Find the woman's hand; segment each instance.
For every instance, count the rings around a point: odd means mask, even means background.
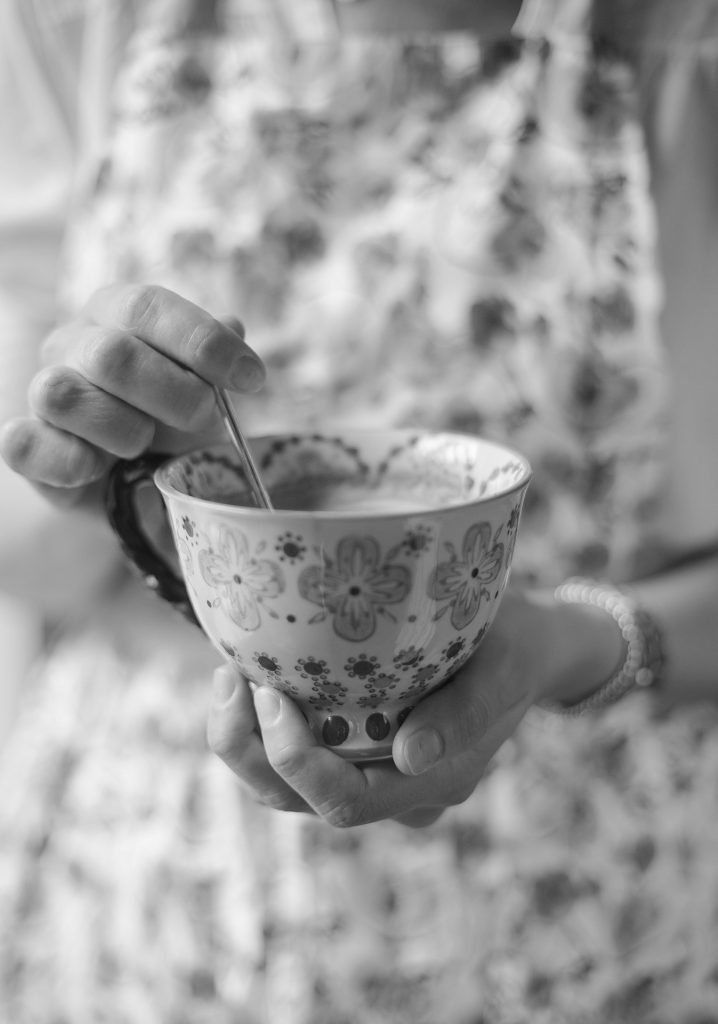
[[[221,322],[187,300],[163,288],[144,285],[123,285],[104,288],[93,295],[78,318],[52,332],[43,345],[43,369],[34,377],[29,390],[29,406],[34,415],[9,421],[0,432],[0,452],[8,464],[52,499],[64,505],[78,500],[103,476],[115,458],[134,458],[149,449],[169,451],[188,446],[189,435],[196,439],[219,436],[219,425],[211,383],[243,392],[256,390],[264,380],[264,366],[244,341],[243,326],[234,318]]]
[[[265,686],[256,690],[253,697],[247,682],[227,665],[218,670],[208,726],[209,744],[260,802],[280,810],[313,812],[331,825],[343,828],[390,818],[418,827],[435,821],[447,807],[464,802],[475,789],[494,754],[515,729],[530,706],[541,699],[561,697],[570,692],[574,671],[583,672],[589,689],[609,673],[620,655],[620,642],[614,622],[603,612],[555,603],[552,598],[526,596],[507,592],[495,621],[474,657],[441,689],[429,695],[413,711],[394,738],[393,761],[358,767],[316,743],[300,711],[287,696]]]

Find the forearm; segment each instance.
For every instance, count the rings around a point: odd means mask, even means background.
[[[638,599],[659,624],[663,634],[666,663],[660,686],[661,695],[670,703],[705,699],[718,700],[718,548],[712,553],[638,583],[632,588]]]
[[[658,625],[662,638],[665,660],[658,691],[667,704],[699,700],[718,700],[718,549],[713,553],[706,553],[650,577],[631,583],[627,588]],[[548,594],[538,598],[546,619],[545,633],[549,668],[541,695],[542,699],[557,700],[568,705],[579,702],[596,690],[616,669],[625,653],[619,627],[612,617],[599,609],[581,604],[557,604]]]

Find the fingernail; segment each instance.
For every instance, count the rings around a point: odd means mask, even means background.
[[[434,728],[424,728],[412,734],[404,744],[404,755],[411,775],[417,775],[421,774],[433,766],[443,754],[444,746],[442,736]]]
[[[236,690],[236,681],[232,669],[227,666],[222,666],[215,671],[213,678],[212,699],[215,706],[220,707],[225,706],[232,698]]]
[[[265,368],[262,362],[254,356],[245,354],[239,357],[234,361],[230,371],[230,388],[244,392],[255,392],[264,384],[266,376]]]
[[[267,686],[261,686],[253,693],[255,708],[261,727],[267,727],[272,726],[278,721],[281,711],[281,698],[279,693],[275,690]]]

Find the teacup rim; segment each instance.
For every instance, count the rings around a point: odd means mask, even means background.
[[[383,521],[450,512],[459,512],[505,498],[526,489],[533,477],[533,471],[529,458],[512,445],[483,436],[444,430],[435,431],[427,428],[402,428],[372,429],[353,428],[328,431],[326,437],[361,438],[389,437],[393,439],[419,437],[441,437],[490,446],[518,462],[522,469],[521,477],[512,484],[493,493],[446,505],[428,505],[424,508],[392,511],[380,510],[320,510],[278,509],[269,513],[265,508],[243,505],[233,505],[188,494],[173,486],[167,478],[172,468],[184,459],[201,452],[229,452],[236,457],[235,449],[229,441],[196,446],[184,452],[169,456],[153,473],[154,483],[164,497],[197,502],[204,508],[255,518],[265,518],[269,515],[280,515],[287,519],[344,521],[359,520]],[[248,444],[268,442],[284,438],[316,438],[318,430],[287,430],[247,436]]]

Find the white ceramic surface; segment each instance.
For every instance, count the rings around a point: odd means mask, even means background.
[[[192,607],[204,631],[218,650],[256,684],[270,684],[290,694],[301,707],[318,740],[352,760],[387,758],[398,727],[416,703],[450,677],[475,651],[495,615],[508,579],[523,500],[531,473],[527,460],[513,450],[470,436],[409,431],[250,438],[253,454],[271,495],[292,491],[301,496],[319,485],[360,497],[358,510],[300,511],[279,508],[272,513],[251,507],[237,457],[228,445],[199,451],[168,461],[153,476],[164,498]]]

